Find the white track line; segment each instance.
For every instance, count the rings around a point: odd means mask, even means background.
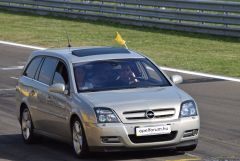
[[[0,68],[0,70],[16,70],[23,69],[24,66],[11,66],[9,67],[4,67]]]
[[[9,77],[12,79],[18,80],[20,78],[14,77]]]
[[[186,155],[194,158],[201,158],[199,156],[195,155],[185,152]]]
[[[1,44],[9,45],[21,47],[35,49],[39,50],[43,50],[47,48],[45,48],[40,47],[29,45],[27,45],[16,43],[4,41],[0,41]]]
[[[9,91],[16,90],[16,88],[10,88],[8,89],[0,89],[0,93],[2,91]]]
[[[194,75],[195,75],[199,76],[212,78],[226,80],[236,82],[240,82],[240,79],[238,78],[229,77],[216,75],[209,74],[197,72],[190,71],[178,69],[171,68],[165,67],[160,67],[162,70],[181,73],[185,74]]]
[[[229,77],[216,75],[209,74],[197,72],[190,71],[178,69],[171,68],[165,67],[159,67],[163,70],[168,71],[181,73],[186,74],[199,76],[212,78],[224,80],[236,82],[240,82],[240,79],[238,78]],[[9,45],[21,47],[34,49],[43,50],[47,48],[45,48],[35,46],[27,45],[15,43],[4,41],[0,41],[0,44],[4,44]]]

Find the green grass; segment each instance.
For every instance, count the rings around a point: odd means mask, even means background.
[[[118,31],[127,42],[127,44],[130,49],[144,53],[158,63],[158,65],[190,70],[230,76],[240,77],[240,39],[234,38],[214,36],[171,31],[137,27],[101,22],[86,21],[80,20],[71,20],[63,18],[59,18],[48,16],[47,17],[25,14],[14,13],[12,12],[0,11],[0,40],[10,41],[32,45],[47,47],[66,47],[67,45],[64,27],[67,30],[71,38],[73,46],[98,45],[114,46],[118,45],[114,41],[115,32]]]

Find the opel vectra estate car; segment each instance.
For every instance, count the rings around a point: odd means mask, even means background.
[[[30,57],[17,84],[17,115],[21,125],[22,135],[25,142],[29,144],[34,141],[36,134],[44,135],[50,137],[63,140],[72,144],[75,153],[80,157],[84,156],[88,151],[107,151],[173,148],[177,150],[186,151],[194,150],[197,146],[200,124],[198,109],[194,99],[174,85],[182,81],[182,76],[173,75],[170,80],[149,58],[124,48],[106,47],[82,47],[80,48],[50,49],[33,52]]]

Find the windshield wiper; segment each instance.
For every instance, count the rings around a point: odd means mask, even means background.
[[[158,85],[141,86],[125,86],[117,87],[103,88],[89,89],[83,90],[79,90],[79,92],[96,92],[103,91],[118,90],[130,89],[139,88],[149,88],[160,87],[164,87],[167,85],[162,85],[158,84]]]
[[[138,88],[138,86],[126,86],[124,87],[119,87],[105,88],[93,89],[79,90],[79,92],[95,92],[102,91],[117,90],[130,89],[134,88]]]

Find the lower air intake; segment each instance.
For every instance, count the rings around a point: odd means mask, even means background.
[[[140,136],[132,135],[128,135],[130,140],[132,141],[130,142],[137,143],[145,143],[158,142],[169,141],[175,139],[176,135],[177,135],[177,131],[173,131],[169,134],[158,135],[146,136]]]

